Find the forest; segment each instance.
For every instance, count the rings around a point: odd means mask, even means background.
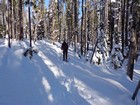
[[[125,59],[127,62],[127,73],[132,80],[133,78],[133,72],[134,64],[137,60],[140,54],[140,0],[49,0],[48,8],[45,4],[45,0],[0,0],[0,38],[8,38],[8,47],[12,49],[12,40],[19,40],[24,41],[24,39],[28,39],[30,43],[30,48],[33,47],[32,43],[34,43],[38,40],[48,40],[52,43],[59,42],[61,43],[65,39],[69,45],[73,46],[75,52],[78,53],[79,57],[86,57],[88,62],[96,64],[102,64],[108,62],[110,62],[112,66],[116,69],[121,68]]]

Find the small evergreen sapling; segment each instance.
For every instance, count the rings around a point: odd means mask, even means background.
[[[24,53],[22,54],[26,57],[27,56],[31,59],[33,57],[33,53],[37,54],[38,52],[38,50],[33,48],[33,47],[26,49]]]

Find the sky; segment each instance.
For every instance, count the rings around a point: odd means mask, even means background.
[[[45,0],[45,4],[46,8],[48,8],[49,2],[51,0]]]
[[[139,56],[138,61],[135,65],[134,74],[134,78],[132,82],[126,74],[125,63],[121,69],[114,70],[112,66],[108,64],[102,65],[91,64],[85,60],[84,56],[80,59],[73,49],[70,45],[68,52],[68,62],[63,62],[62,57],[62,52],[60,48],[61,44],[57,42],[53,44],[48,41],[41,40],[31,44],[33,44],[33,49],[37,51],[37,54],[33,53],[33,56],[30,60],[29,56],[23,56],[23,54],[29,46],[29,40],[20,41],[12,40],[12,47],[8,48],[8,39],[0,39],[0,84],[1,82],[0,89],[0,105],[140,105],[140,90],[134,102],[131,98],[133,93],[140,78],[140,58]]]
[[[47,8],[49,4],[49,2],[51,0],[45,0],[45,4]],[[115,2],[117,0],[111,0],[111,2]]]

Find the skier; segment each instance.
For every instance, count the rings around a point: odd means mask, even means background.
[[[61,47],[61,50],[63,50],[63,61],[66,61],[67,62],[68,48],[68,44],[64,41],[66,40],[64,40]]]

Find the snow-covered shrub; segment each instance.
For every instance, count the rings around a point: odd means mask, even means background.
[[[121,51],[120,46],[117,45],[113,47],[115,48],[112,49],[111,56],[111,60],[114,67],[114,69],[120,68],[122,65],[124,59],[122,54]]]
[[[103,59],[102,58],[102,54],[100,52],[96,52],[93,58],[94,63],[99,65],[100,64],[101,64]]]

